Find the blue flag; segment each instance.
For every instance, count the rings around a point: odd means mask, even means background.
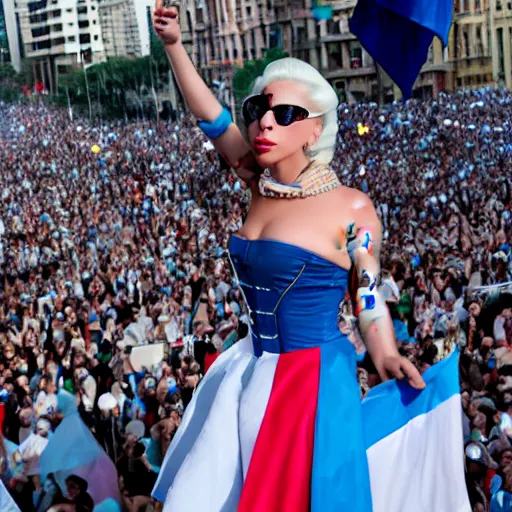
[[[405,98],[411,97],[413,85],[428,55],[428,50],[435,36],[440,37],[446,46],[448,42],[448,37],[452,19],[453,0],[359,0],[350,22],[350,30],[358,38],[365,49],[400,88]]]

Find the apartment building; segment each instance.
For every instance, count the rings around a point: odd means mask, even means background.
[[[105,56],[99,17],[98,0],[14,0],[15,11],[18,16],[25,57],[32,61],[36,78],[42,81],[47,89],[52,92],[57,89],[59,75],[67,73],[74,68],[81,65],[87,66],[104,60]]]
[[[454,0],[454,18],[448,47],[449,59],[452,64],[454,88],[475,88],[489,85],[494,83],[495,77],[493,73],[493,48],[491,34],[494,21],[490,7],[495,0]]]
[[[190,52],[196,64],[210,81],[218,80],[230,83],[235,67],[247,60],[262,58],[266,50],[277,47],[310,63],[320,71],[344,99],[352,102],[378,98],[380,90],[386,99],[392,99],[397,92],[385,73],[379,73],[373,60],[349,29],[349,19],[358,0],[339,0],[322,2],[332,7],[332,18],[327,20],[316,20],[314,16],[315,3],[311,0],[197,0],[189,3],[183,26]],[[447,60],[449,52],[443,51],[441,43],[437,42],[433,46],[416,85],[415,94],[421,97],[434,95],[451,86],[450,66]]]
[[[150,19],[151,11],[154,6],[154,0],[99,0],[99,13],[105,54],[105,58],[120,57],[142,57],[150,54]]]
[[[508,0],[490,0],[489,16],[490,20],[492,67],[493,81],[501,86],[512,88],[512,1]]]

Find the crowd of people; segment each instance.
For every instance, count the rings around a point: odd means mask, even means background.
[[[0,296],[0,417],[4,442],[0,444],[1,479],[21,510],[91,510],[99,504],[95,483],[71,467],[63,468],[64,480],[59,481],[57,468],[48,469],[45,455],[64,423],[60,397],[64,393],[75,395],[81,421],[116,466],[121,507],[132,512],[153,507],[150,495],[160,464],[197,386],[218,355],[249,333],[244,302],[231,273],[227,249],[230,236],[240,228],[248,203],[248,192],[242,182],[220,160],[194,121],[182,113],[176,121],[96,122],[70,117],[69,112],[36,103],[28,105],[0,105]],[[512,136],[512,93],[489,89],[440,95],[436,100],[398,102],[379,108],[376,104],[339,106],[339,141],[333,165],[344,185],[360,188],[371,196],[383,224],[381,292],[390,309],[400,350],[423,371],[459,347],[468,491],[474,511],[512,511],[512,307],[511,194]],[[362,397],[379,378],[364,350],[348,298],[340,307],[340,329],[349,334],[359,356],[358,371]]]

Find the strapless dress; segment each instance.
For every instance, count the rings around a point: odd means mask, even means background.
[[[206,374],[186,411],[182,422],[165,458],[152,496],[164,503],[164,512],[467,512],[471,509],[467,496],[464,475],[462,420],[458,375],[458,350],[423,374],[428,387],[420,393],[405,382],[389,381],[374,387],[362,401],[356,375],[356,357],[354,347],[338,328],[339,307],[345,295],[349,272],[314,253],[294,245],[267,239],[251,241],[233,235],[229,252],[236,282],[243,292],[250,316],[250,335],[222,354]]]

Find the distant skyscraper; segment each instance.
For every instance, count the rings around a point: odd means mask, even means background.
[[[148,20],[148,7],[151,11],[154,6],[154,0],[99,0],[100,21],[106,57],[142,57],[150,54],[150,34]]]
[[[21,60],[23,56],[23,50],[20,32],[19,20],[15,10],[15,0],[0,0],[0,62],[10,62],[17,71],[21,71]]]
[[[15,11],[19,19],[25,55],[32,62],[36,79],[41,80],[49,91],[57,91],[58,79],[59,75],[67,73],[78,66],[86,66],[104,60],[104,51],[98,9],[98,0],[15,0]]]

